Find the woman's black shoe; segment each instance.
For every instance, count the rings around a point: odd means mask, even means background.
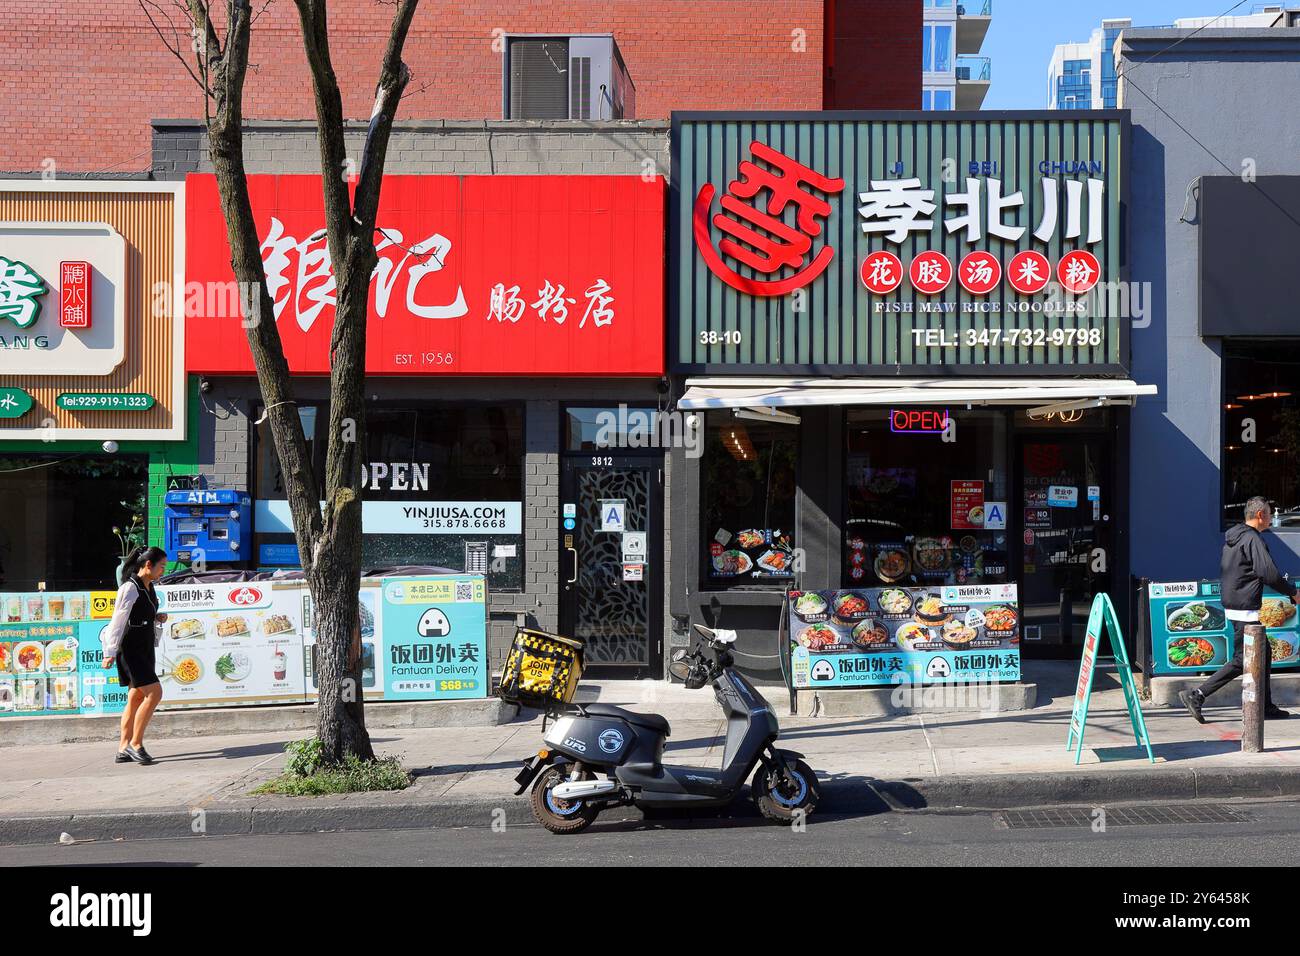
[[[114,759],[114,762],[119,764],[132,762],[132,758],[123,750],[117,752]]]
[[[143,746],[137,748],[127,747],[125,752],[129,759],[134,761],[142,765],[149,765],[154,763],[153,759],[148,753]]]

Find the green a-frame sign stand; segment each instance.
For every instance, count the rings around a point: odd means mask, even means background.
[[[1090,611],[1071,718],[1066,750],[1075,750],[1074,764],[1079,764],[1082,751],[1085,726],[1097,660],[1112,660],[1116,665],[1117,674],[1124,693],[1129,717],[1137,744],[1145,747],[1150,762],[1155,762],[1148,733],[1139,703],[1138,696],[1117,616],[1109,596],[1099,592],[1095,597]],[[1103,633],[1108,634],[1112,653],[1110,657],[1103,657],[1099,654]]]

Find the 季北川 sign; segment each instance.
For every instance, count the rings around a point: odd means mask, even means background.
[[[1127,365],[1127,332],[1108,284],[1123,279],[1121,166],[1128,121],[1120,114],[1102,112],[1064,119],[1028,113],[898,120],[892,114],[682,113],[673,118],[673,165],[679,180],[671,201],[670,297],[673,365],[678,372],[758,371],[809,374],[909,370],[949,371],[993,365],[1025,371],[1120,372]]]

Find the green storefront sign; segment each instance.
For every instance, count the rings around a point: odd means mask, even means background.
[[[62,393],[57,397],[56,402],[59,408],[77,411],[145,411],[153,407],[155,400],[151,395],[140,393],[73,392]]]
[[[1,387],[0,392],[0,419],[15,419],[21,417],[32,407],[33,401],[31,395],[23,389],[14,387]]]
[[[1126,113],[1079,112],[1064,120],[1054,113],[933,114],[807,113],[677,113],[673,117],[670,276],[672,360],[678,372],[765,372],[795,374],[977,373],[1112,374],[1126,371],[1128,350],[1122,171],[1128,132]]]

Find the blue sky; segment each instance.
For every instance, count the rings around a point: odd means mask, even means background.
[[[1065,0],[993,0],[993,17],[981,53],[992,58],[992,82],[982,109],[1043,109],[1046,105],[1046,72],[1054,46],[1061,42],[1085,42],[1103,18],[1131,18],[1135,25],[1170,24],[1175,18],[1213,16],[1225,13],[1236,0],[1091,0],[1082,4]],[[1237,15],[1249,14],[1257,0],[1247,0],[1232,12]]]

